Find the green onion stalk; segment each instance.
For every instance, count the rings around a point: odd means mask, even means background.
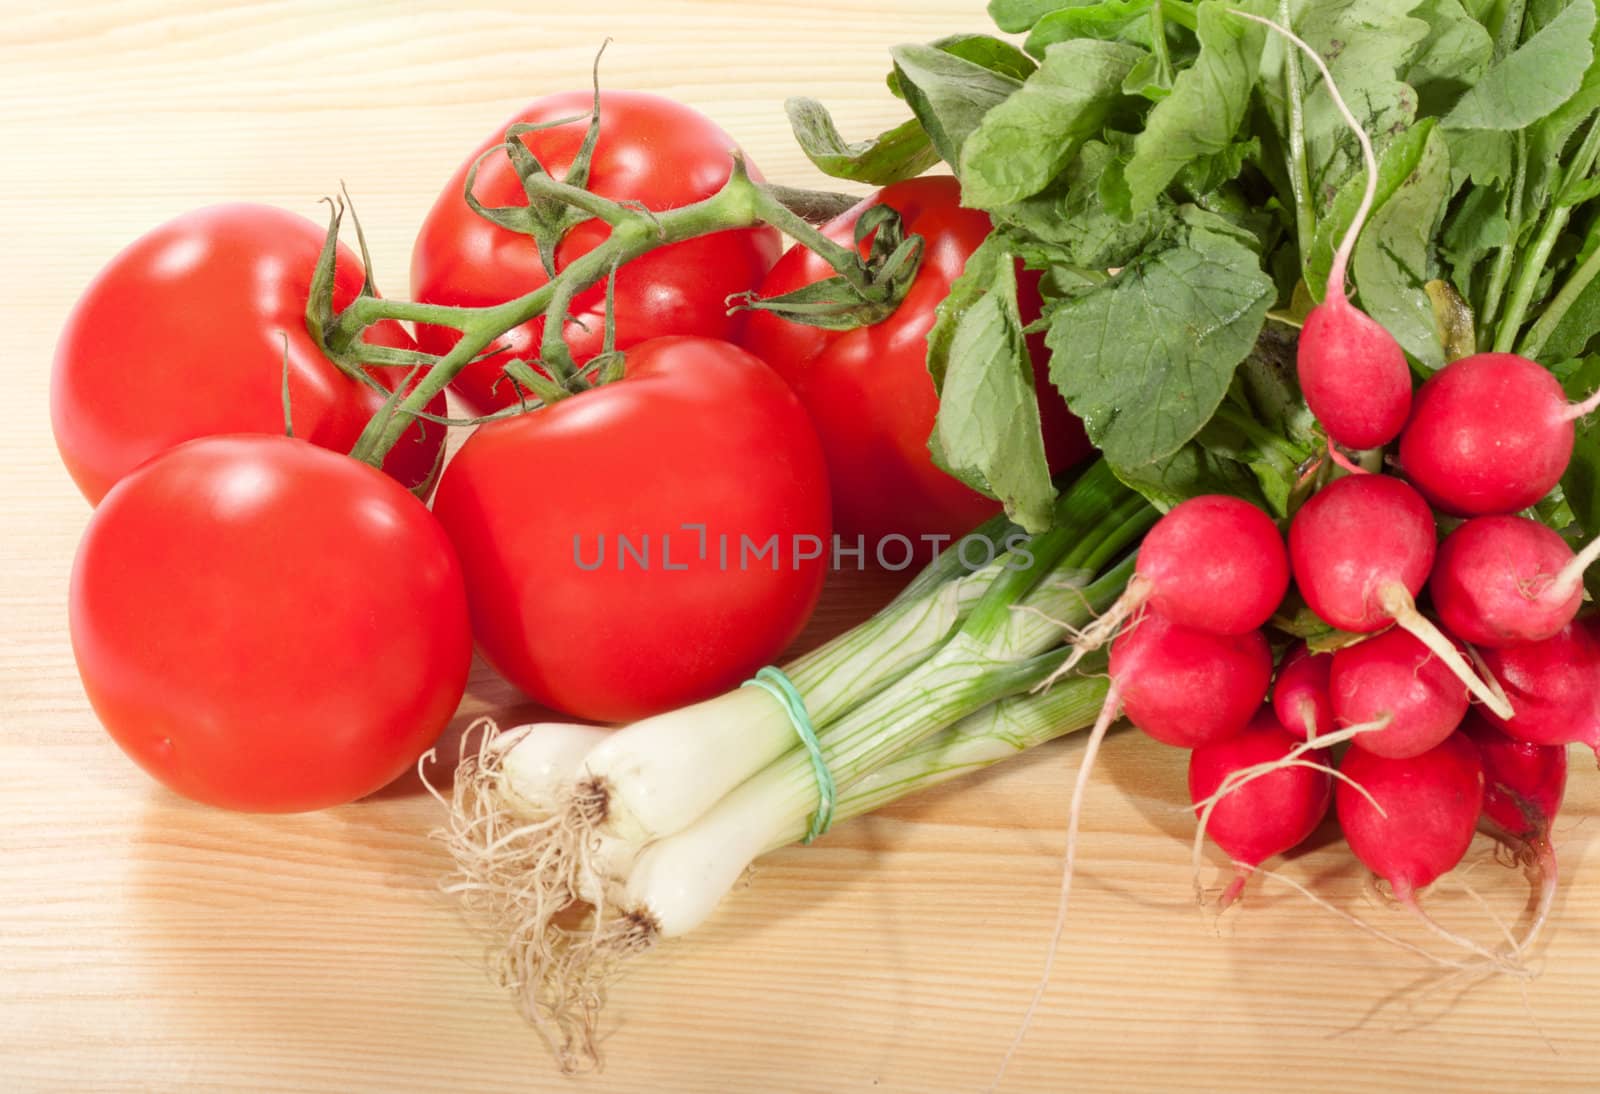
[[[948,553],[938,557],[880,614],[781,669],[796,703],[752,685],[612,731],[548,724],[482,735],[458,767],[444,839],[457,867],[446,887],[490,936],[493,974],[549,1043],[566,1071],[597,1063],[596,1028],[606,988],[625,960],[703,924],[759,854],[818,835],[829,819],[840,821],[1094,722],[1104,697],[1103,657],[1095,655],[1062,674],[1071,638],[1115,602],[1133,573],[1135,546],[1158,514],[1098,460],[1060,493],[1050,530],[1028,537],[1000,519],[978,531],[1007,538],[991,562],[971,571]]]

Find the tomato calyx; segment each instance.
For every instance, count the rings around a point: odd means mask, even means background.
[[[595,217],[609,220],[620,205],[585,189],[588,172],[599,130],[598,88],[595,103],[583,142],[564,179],[555,181],[522,139],[523,134],[570,124],[580,118],[564,118],[542,123],[517,123],[507,128],[503,142],[484,151],[469,167],[463,190],[464,201],[475,214],[504,229],[531,236],[548,277],[556,277],[556,248],[569,230]],[[485,206],[474,193],[480,166],[487,157],[504,152],[523,186],[527,204]],[[538,176],[560,187],[543,186],[533,181]]]
[[[841,247],[813,228],[769,191],[766,199],[785,211],[772,222],[829,262],[838,273],[780,296],[763,298],[753,291],[737,298],[739,309],[765,311],[792,322],[839,332],[882,322],[897,310],[913,283],[925,250],[922,236],[905,234],[899,213],[885,204],[866,209],[854,226],[854,248]]]

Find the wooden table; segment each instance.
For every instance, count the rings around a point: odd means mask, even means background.
[[[770,855],[699,937],[655,952],[613,994],[604,1074],[565,1081],[479,969],[479,946],[435,887],[446,858],[425,836],[440,812],[411,780],[360,804],[296,818],[230,815],[183,803],[151,783],[109,742],[86,705],[68,649],[64,603],[69,560],[89,512],[56,462],[45,401],[53,340],[71,301],[103,262],[132,237],[187,208],[220,200],[258,200],[321,217],[317,199],[345,180],[360,203],[382,285],[401,288],[415,227],[458,159],[527,97],[586,84],[592,55],[606,36],[605,81],[672,94],[706,111],[737,136],[770,176],[805,185],[819,180],[788,140],[781,100],[799,91],[828,101],[851,137],[901,116],[882,83],[888,46],[985,25],[978,0],[826,0],[804,4],[696,0],[494,3],[31,3],[0,4],[0,324],[10,412],[4,432],[3,684],[0,697],[6,823],[0,833],[0,1087],[9,1090],[287,1090],[952,1091],[985,1087],[1037,981],[1055,906],[1068,787],[1082,743],[1070,741],[836,829],[814,847]],[[1355,931],[1282,885],[1267,884],[1219,922],[1191,897],[1182,755],[1126,734],[1108,743],[1089,798],[1075,899],[1053,984],[1004,1089],[1555,1089],[1600,1083],[1600,867],[1594,860],[1600,780],[1581,756],[1558,837],[1566,877],[1535,981],[1440,979],[1415,958]],[[1420,943],[1402,913],[1369,902],[1348,853],[1330,841],[1285,868],[1333,903]],[[1523,914],[1527,884],[1478,843],[1469,880],[1498,916]],[[836,630],[887,594],[882,581],[835,586],[812,634]],[[515,694],[479,667],[452,733],[479,714],[525,714]],[[1453,883],[1429,898],[1442,920],[1487,941],[1496,930],[1482,908]]]

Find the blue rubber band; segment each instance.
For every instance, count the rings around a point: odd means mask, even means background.
[[[756,686],[772,695],[784,709],[810,756],[817,785],[819,802],[817,810],[811,814],[808,831],[802,842],[807,845],[826,832],[831,825],[836,792],[834,780],[825,761],[803,699],[789,678],[778,668],[769,665],[758,671],[755,677],[744,682],[743,686]]]

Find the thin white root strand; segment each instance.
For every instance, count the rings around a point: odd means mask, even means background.
[[[1379,591],[1381,605],[1397,624],[1420,641],[1452,671],[1476,698],[1503,720],[1510,720],[1515,712],[1497,682],[1492,688],[1472,668],[1450,640],[1429,620],[1418,612],[1409,592],[1402,585],[1392,584]]]
[[[1542,886],[1540,914],[1536,915],[1534,923],[1520,941],[1516,939],[1510,927],[1479,892],[1463,879],[1458,881],[1459,886],[1470,896],[1499,928],[1509,947],[1511,953],[1519,957],[1525,952],[1542,924],[1545,902],[1554,892],[1554,874],[1547,875],[1550,884]],[[1534,1011],[1528,989],[1528,977],[1518,982],[1519,995],[1530,1024],[1553,1053],[1560,1054],[1540,1023]],[[1538,854],[1524,843],[1530,855]],[[1541,839],[1541,843],[1548,849],[1548,841]]]
[[[1508,832],[1499,826],[1486,822],[1479,827],[1494,839],[1497,851],[1508,851],[1512,862],[1502,864],[1520,866],[1538,887],[1538,893],[1530,924],[1520,939],[1516,939],[1506,930],[1513,954],[1520,955],[1529,951],[1548,919],[1558,888],[1559,863],[1554,847],[1547,835],[1528,840]],[[1482,903],[1482,898],[1462,880],[1461,885]]]
[[[1099,747],[1111,725],[1117,718],[1120,706],[1120,689],[1114,679],[1110,685],[1103,706],[1087,741],[1080,761],[1070,804],[1062,877],[1056,919],[1046,953],[1044,969],[1012,1042],[1008,1048],[988,1089],[991,1093],[999,1088],[1009,1065],[1023,1044],[1034,1016],[1048,987],[1068,914],[1082,804]]]
[[[1534,974],[1517,960],[1518,953],[1503,954],[1494,952],[1479,944],[1446,928],[1439,923],[1422,908],[1413,894],[1397,898],[1397,902],[1437,936],[1453,945],[1476,955],[1498,970],[1508,975],[1527,978]]]
[[[1125,626],[1136,624],[1152,592],[1150,583],[1136,574],[1128,583],[1122,595],[1106,612],[1081,630],[1073,631],[1069,628],[1069,635],[1072,639],[1072,647],[1067,659],[1043,681],[1034,687],[1034,691],[1045,691],[1059,679],[1072,671],[1085,656],[1112,641],[1121,633]]]
[[[1288,40],[1308,57],[1319,71],[1333,103],[1360,146],[1367,179],[1362,199],[1336,254],[1329,275],[1325,298],[1343,298],[1345,278],[1348,262],[1356,241],[1374,203],[1379,176],[1377,160],[1369,137],[1346,103],[1328,67],[1316,50],[1286,27],[1260,16],[1237,9],[1229,9],[1231,13],[1264,26]]]
[[[1462,970],[1473,968],[1473,964],[1442,957],[1374,926],[1357,916],[1335,906],[1300,883],[1284,874],[1261,867],[1253,867],[1235,860],[1234,867],[1256,873],[1286,885],[1326,911],[1340,918],[1360,930],[1384,942],[1411,953],[1436,966],[1449,969]]]
[[[1524,948],[1503,916],[1494,910],[1480,892],[1464,878],[1455,879],[1455,885],[1475,902],[1495,926],[1506,944],[1508,956],[1519,957],[1524,952]]]

